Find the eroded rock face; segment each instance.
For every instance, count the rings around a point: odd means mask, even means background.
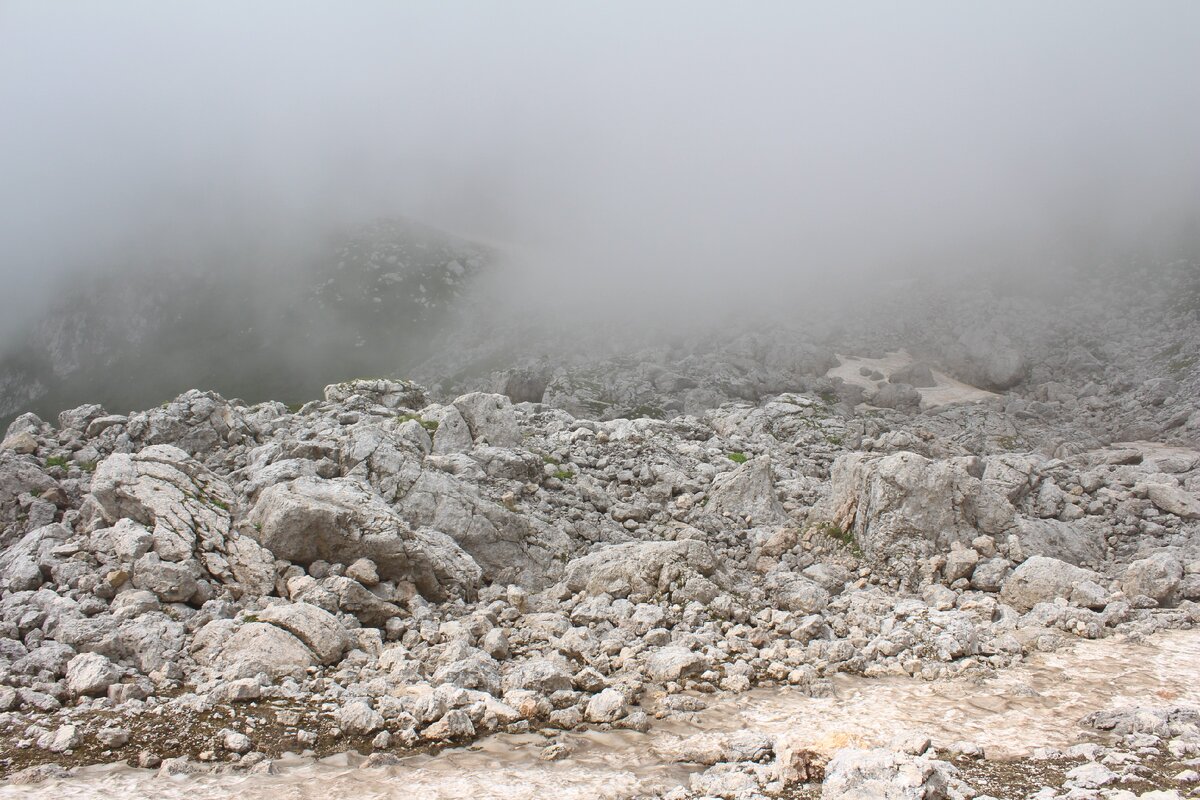
[[[414,531],[377,495],[348,480],[301,478],[264,489],[249,516],[255,538],[278,557],[304,565],[320,560],[344,563],[366,557],[376,564],[381,577],[412,582],[426,595],[437,598],[452,594],[472,594],[478,584],[479,572],[471,569],[472,559],[443,534],[433,531]]]
[[[325,386],[323,394],[326,401],[334,403],[344,403],[356,396],[391,409],[419,409],[425,406],[427,402],[425,389],[417,384],[409,381],[386,379],[361,379]]]
[[[95,534],[102,549],[109,545],[118,561],[135,559],[134,577],[161,587],[182,582],[184,586],[205,575],[236,588],[237,592],[258,595],[271,592],[274,582],[274,560],[252,540],[245,539],[231,525],[238,501],[229,486],[182,450],[170,445],[151,445],[132,455],[115,454],[99,463],[90,490],[97,516],[92,525],[113,527],[106,545],[104,534]],[[172,601],[182,599],[183,588],[171,589]],[[149,539],[131,526],[131,521],[149,533]],[[148,553],[136,556],[149,544]]]

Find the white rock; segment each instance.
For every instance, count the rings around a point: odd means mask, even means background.
[[[353,735],[370,735],[385,725],[383,716],[364,701],[352,701],[339,708],[335,713],[335,720],[344,732]]]
[[[244,734],[230,729],[223,729],[218,735],[220,739],[221,745],[227,751],[239,754],[243,754],[248,752],[252,749],[253,744],[250,738]]]
[[[597,723],[613,722],[624,716],[627,707],[624,695],[614,688],[607,688],[591,698],[587,704],[584,715],[587,721]]]
[[[336,663],[347,649],[349,640],[345,629],[332,614],[309,603],[301,602],[269,606],[257,614],[259,621],[278,626],[299,638],[317,657],[320,662],[326,665]]]
[[[647,661],[647,673],[654,681],[678,681],[684,678],[700,675],[710,667],[710,660],[701,654],[679,646],[667,646],[652,652]]]
[[[122,674],[122,669],[104,656],[97,653],[82,653],[73,657],[67,667],[66,678],[68,689],[75,696],[105,696],[109,686],[120,681]]]
[[[1097,583],[1104,579],[1096,573],[1052,558],[1036,556],[1022,563],[1005,581],[1001,591],[1001,600],[1021,611],[1028,611],[1040,602],[1051,602],[1057,598],[1093,603],[1096,599],[1093,592],[1081,592],[1076,596],[1076,587],[1086,582]]]

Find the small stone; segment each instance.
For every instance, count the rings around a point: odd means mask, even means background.
[[[583,716],[587,721],[597,723],[607,723],[614,722],[624,715],[626,710],[626,701],[624,695],[614,688],[607,688],[590,698]]]
[[[262,690],[258,680],[254,678],[244,678],[222,683],[209,692],[208,696],[211,701],[218,703],[243,702],[260,699]]]
[[[455,709],[446,713],[442,718],[425,729],[422,734],[426,739],[434,741],[445,741],[470,738],[475,734],[474,726],[469,717],[463,710]]]
[[[384,725],[384,717],[364,701],[353,701],[341,707],[335,714],[335,718],[339,726],[349,735],[368,735],[373,733]]]
[[[351,563],[346,569],[345,576],[357,581],[363,585],[369,587],[377,585],[380,581],[376,565],[373,561],[367,558],[360,558]]]
[[[253,746],[252,742],[248,736],[239,732],[228,729],[223,729],[219,734],[221,745],[225,750],[239,754],[243,754],[249,752]]]
[[[539,759],[543,761],[556,761],[561,760],[567,757],[572,753],[574,748],[567,744],[562,742],[556,742],[549,745],[542,750],[539,755]]]
[[[106,748],[117,748],[125,745],[129,741],[131,734],[129,730],[125,728],[115,727],[106,727],[100,729],[96,735],[99,742]]]

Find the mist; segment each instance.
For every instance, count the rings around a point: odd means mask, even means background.
[[[471,4],[260,2],[78,4],[10,1],[0,4],[0,239],[4,244],[1,336],[13,335],[65,285],[138,257],[187,261],[207,269],[262,270],[266,282],[282,278],[317,235],[384,216],[405,216],[500,247],[508,256],[497,285],[522,304],[575,314],[619,309],[685,316],[714,308],[757,308],[918,270],[1043,272],[1047,264],[1194,249],[1200,211],[1200,7],[1188,2],[924,3],[917,5],[759,3],[747,8],[715,3]]]

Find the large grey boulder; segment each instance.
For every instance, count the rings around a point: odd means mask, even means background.
[[[10,545],[31,529],[26,522],[27,508],[23,506],[21,500],[23,496],[34,494],[44,496],[59,486],[56,480],[46,473],[40,464],[32,456],[20,455],[10,450],[0,449],[0,548]]]
[[[1071,523],[1050,519],[1023,518],[1017,519],[1017,526],[1013,532],[1019,543],[1021,553],[1027,557],[1038,555],[1054,558],[1074,565],[1097,564],[1103,560],[1105,555],[1105,542],[1103,533],[1088,526],[1084,523]]]
[[[533,589],[540,589],[555,582],[560,576],[571,546],[570,538],[559,529],[547,525],[527,514],[517,513],[482,496],[475,486],[450,474],[434,470],[426,470],[399,504],[400,515],[414,527],[426,527],[445,532],[479,565],[484,579],[497,583],[516,584]]]
[[[774,606],[784,610],[808,614],[817,613],[825,609],[831,594],[819,584],[805,576],[784,571],[776,571],[769,575],[764,587],[770,592]]]
[[[231,528],[231,508],[236,501],[231,489],[181,449],[168,445],[157,445],[145,448],[135,455],[115,454],[99,464],[92,482],[91,496],[99,508],[104,521],[111,525],[123,518],[129,518],[151,530],[154,541],[153,551],[165,560],[180,561],[190,557],[199,542],[222,543]]]
[[[120,681],[122,674],[122,669],[103,655],[96,653],[82,653],[73,657],[67,666],[66,674],[67,688],[74,696],[102,696],[106,694],[109,686]]]
[[[298,638],[315,654],[320,663],[328,665],[338,662],[349,645],[349,638],[345,629],[332,614],[309,603],[300,602],[270,606],[257,614],[259,621],[269,623],[284,629]]]
[[[43,566],[51,563],[54,549],[60,546],[72,536],[70,529],[60,523],[53,523],[33,530],[23,536],[19,541],[0,552],[0,586],[5,586],[11,591],[37,590],[44,581]]]
[[[762,762],[773,754],[775,744],[773,738],[763,733],[747,730],[738,730],[731,732],[707,732],[668,741],[654,746],[653,750],[664,759],[674,762],[685,762],[709,766],[721,763],[751,762]]]
[[[195,596],[199,588],[197,579],[201,572],[198,564],[193,561],[176,562],[172,561],[164,561],[155,553],[150,552],[138,559],[133,566],[132,582],[135,587],[151,592],[164,602],[187,602]]]
[[[193,652],[198,663],[212,667],[228,679],[251,678],[262,672],[274,678],[303,675],[308,667],[318,663],[316,656],[300,639],[278,626],[261,622],[252,622],[238,626],[232,620],[215,620],[198,631],[193,643]]]
[[[172,445],[199,459],[210,456],[220,459],[229,445],[239,443],[254,434],[245,417],[245,408],[233,405],[216,393],[190,390],[161,407],[130,415],[126,429],[130,439],[143,445]],[[88,420],[103,417],[103,410]]]
[[[821,800],[956,800],[963,796],[956,790],[956,770],[949,763],[882,749],[866,749],[846,748],[836,752],[825,767],[825,776],[821,791]]]
[[[878,568],[906,577],[913,576],[921,559],[949,551],[953,542],[968,546],[981,533],[998,534],[1014,526],[1017,514],[1007,498],[985,485],[981,479],[982,463],[970,457],[934,461],[912,452],[898,452],[881,456],[868,453],[854,453],[839,457],[832,466],[830,494],[810,513],[810,520],[851,536],[866,559]]]
[[[573,687],[571,673],[560,662],[547,659],[533,659],[528,661],[516,663],[507,668],[503,680],[503,687],[506,691],[520,689],[533,691],[548,695],[556,691],[569,690]]]
[[[468,427],[474,444],[485,444],[497,447],[515,447],[520,445],[523,437],[518,426],[516,416],[510,399],[504,395],[479,392],[474,392],[455,399],[452,404],[460,414]]]
[[[775,486],[769,457],[758,457],[738,467],[711,491],[706,509],[711,513],[731,517],[741,523],[746,521],[755,526],[786,524],[789,520],[775,493]]]
[[[918,388],[927,388],[936,386],[937,382],[930,366],[925,362],[917,361],[893,371],[888,377],[888,381],[895,384],[899,383],[906,384]]]
[[[1165,484],[1149,484],[1147,488],[1147,496],[1156,507],[1165,512],[1179,517],[1186,520],[1200,519],[1200,499],[1196,495],[1178,487]]]
[[[1040,480],[1039,469],[1047,459],[1037,454],[1015,453],[1005,453],[990,456],[986,459],[983,477],[984,485],[990,490],[1006,497],[1011,503],[1016,504],[1032,492]]]
[[[32,433],[25,431],[21,431],[6,436],[0,443],[0,450],[7,450],[22,455],[26,455],[34,453],[38,448],[38,440]]]
[[[648,657],[646,663],[646,672],[653,681],[678,681],[688,677],[699,676],[711,667],[711,663],[705,655],[680,646],[667,646],[654,651]]]
[[[1015,569],[1005,581],[1001,590],[1001,600],[1024,613],[1039,603],[1052,602],[1059,597],[1078,604],[1089,606],[1096,605],[1096,598],[1108,594],[1095,592],[1103,579],[1098,573],[1055,559],[1043,556],[1036,556],[1028,559]]]
[[[585,708],[584,717],[586,721],[596,723],[613,723],[625,715],[628,709],[626,698],[621,692],[614,688],[608,687],[595,695],[589,700]]]
[[[433,454],[443,455],[468,452],[474,446],[471,431],[465,419],[456,407],[452,405],[444,408],[441,414],[438,427],[433,438]]]
[[[568,590],[593,595],[607,594],[613,597],[644,601],[671,590],[673,584],[684,584],[691,576],[711,576],[717,568],[717,558],[707,544],[694,540],[634,542],[606,547],[571,561],[566,567],[564,582]]]
[[[1177,600],[1184,573],[1183,565],[1173,556],[1167,553],[1156,553],[1150,557],[1132,562],[1126,569],[1121,584],[1123,591],[1130,597],[1147,596],[1155,600],[1161,606],[1172,606]]]
[[[392,420],[384,422],[372,419],[349,428],[349,440],[342,442],[338,453],[342,477],[356,479],[370,486],[387,502],[394,502],[408,493],[420,477],[422,470],[422,460],[432,447],[428,432],[413,419],[399,424]]]
[[[384,725],[385,721],[383,716],[366,702],[361,700],[357,700],[348,703],[337,710],[334,715],[334,720],[343,731],[351,735],[364,736],[373,733]]]
[[[480,650],[473,649],[467,656],[442,666],[435,671],[432,682],[436,685],[449,684],[462,688],[483,691],[493,695],[499,695],[501,688],[501,675],[499,663],[489,655]]]
[[[346,563],[366,557],[376,564],[381,578],[410,581],[426,596],[440,600],[448,594],[463,595],[474,593],[479,579],[478,566],[471,570],[472,559],[444,535],[433,531],[414,531],[378,495],[347,479],[325,480],[305,477],[266,488],[248,516],[257,540],[278,557],[306,566],[317,560]]]
[[[919,408],[921,400],[921,395],[912,385],[902,382],[892,382],[884,385],[875,391],[869,398],[870,404],[881,408],[889,408],[898,410]]]
[[[1028,364],[1022,353],[1013,346],[1008,338],[996,331],[981,327],[972,327],[947,349],[945,360],[950,369],[961,379],[975,386],[986,389],[1000,391],[1010,388],[1024,379]]]

